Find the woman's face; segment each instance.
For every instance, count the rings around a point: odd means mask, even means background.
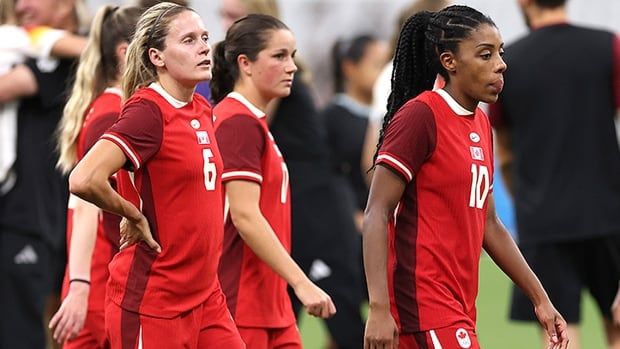
[[[500,34],[497,28],[488,24],[483,24],[472,32],[470,36],[459,44],[458,52],[455,56],[453,70],[450,75],[450,83],[454,89],[458,89],[460,93],[471,100],[492,103],[496,102],[499,94],[503,88],[503,74],[507,67],[502,58],[503,52],[503,42]]]
[[[356,89],[368,94],[372,94],[373,87],[375,82],[388,60],[388,49],[387,44],[381,41],[374,41],[365,46],[363,55],[359,61],[355,63],[350,61],[345,61],[345,70],[346,78],[351,86]]]
[[[296,52],[296,44],[294,36],[289,30],[283,29],[272,30],[265,48],[259,52],[254,62],[248,62],[249,76],[257,90],[264,98],[270,99],[288,96],[290,93],[294,74],[297,70],[294,60],[294,56]]]
[[[160,53],[160,60],[153,63],[160,68],[163,68],[170,77],[187,87],[194,87],[198,82],[211,79],[211,62],[209,53],[211,48],[208,42],[208,33],[199,15],[192,11],[188,10],[180,13],[169,23],[168,34],[165,39],[165,47]]]
[[[219,11],[223,30],[225,33],[236,20],[245,16],[248,14],[247,6],[245,4],[242,0],[222,0],[220,9]]]

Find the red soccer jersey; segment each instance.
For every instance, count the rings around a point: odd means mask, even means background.
[[[291,238],[290,221],[290,199],[287,167],[265,121],[265,114],[253,105],[243,95],[232,92],[214,108],[216,135],[224,163],[222,181],[241,180],[253,181],[260,185],[260,210],[285,248],[290,251]],[[230,215],[226,215],[224,246],[219,271],[220,278],[229,308],[238,326],[270,328],[280,328],[289,326],[296,322],[288,294],[286,282],[256,255],[243,241],[232,222]]]
[[[105,296],[105,286],[109,275],[108,265],[119,248],[119,229],[120,217],[104,211],[99,218],[95,244],[92,257],[90,277],[92,282],[89,294],[89,311],[96,311],[103,312]],[[120,90],[109,88],[92,102],[86,116],[81,130],[77,140],[77,157],[80,161],[89,149],[94,145],[99,138],[118,118],[121,107],[121,101]],[[73,211],[75,199],[71,194],[67,216],[67,251],[70,251],[70,244],[73,228]],[[68,292],[70,275],[69,274],[69,265],[67,264],[63,283],[62,298],[64,299]]]
[[[493,169],[492,136],[488,119],[478,107],[474,114],[464,109],[443,90],[423,93],[407,103],[398,111],[389,125],[377,161],[400,175],[407,183],[402,197],[388,226],[389,251],[388,256],[388,279],[392,313],[403,333],[408,333],[440,328],[463,321],[474,329],[476,318],[475,301],[478,288],[478,271],[486,217],[488,195],[492,188]]]
[[[116,144],[125,154],[128,160],[126,168],[133,171],[132,181],[139,196],[141,210],[148,220],[153,236],[162,248],[162,252],[158,254],[141,242],[118,253],[110,264],[110,278],[107,291],[111,300],[127,310],[150,316],[171,318],[202,303],[218,288],[217,271],[223,235],[223,196],[219,174],[222,169],[221,157],[214,138],[210,106],[204,98],[195,94],[191,102],[187,103],[176,100],[157,83],[139,90],[124,104],[119,120],[101,137]]]

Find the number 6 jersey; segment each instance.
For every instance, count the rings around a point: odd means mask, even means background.
[[[134,173],[132,184],[140,198],[125,197],[137,206],[147,218],[154,239],[160,244],[162,251],[158,254],[142,242],[120,251],[110,263],[110,277],[106,294],[114,302],[126,310],[155,317],[171,318],[204,303],[211,294],[218,291],[217,270],[223,236],[223,206],[221,184],[218,175],[223,167],[213,132],[210,106],[203,97],[194,94],[192,101],[186,103],[175,99],[158,84],[154,83],[148,87],[138,90],[123,106],[120,119],[101,137],[119,146],[128,160],[125,167]],[[123,195],[123,189],[129,184],[119,181],[119,192]]]
[[[396,113],[388,126],[376,163],[392,170],[406,182],[406,187],[393,216],[388,223],[388,280],[392,313],[403,333],[431,330],[459,323],[475,328],[476,311],[475,303],[478,287],[478,271],[487,211],[487,199],[492,188],[493,169],[492,136],[489,121],[480,108],[473,112],[467,111],[443,90],[428,91],[409,101]]]

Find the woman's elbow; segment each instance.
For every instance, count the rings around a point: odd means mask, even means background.
[[[92,190],[93,185],[93,181],[92,176],[87,173],[78,164],[71,172],[69,176],[69,191],[73,194],[78,196],[82,198],[87,197]]]

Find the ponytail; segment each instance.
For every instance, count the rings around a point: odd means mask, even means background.
[[[57,166],[62,172],[68,173],[77,161],[77,139],[82,127],[87,109],[96,97],[118,80],[120,73],[119,69],[121,65],[116,54],[116,48],[119,43],[130,41],[140,12],[139,8],[130,6],[122,7],[107,5],[98,10],[92,24],[87,44],[81,56],[71,94],[64,109],[57,133],[58,143],[57,147],[60,154]]]
[[[77,138],[82,128],[85,113],[95,96],[99,95],[106,88],[106,80],[103,75],[102,59],[100,47],[104,19],[117,9],[117,6],[106,5],[96,13],[92,24],[89,38],[86,46],[81,56],[70,98],[64,108],[63,115],[59,126],[58,147],[60,154],[57,166],[63,173],[68,173],[73,167],[77,161]]]
[[[229,64],[225,57],[226,45],[226,41],[222,41],[215,46],[213,54],[213,67],[212,78],[210,82],[211,94],[213,100],[215,104],[219,103],[229,93],[233,91],[235,80],[234,76],[238,76],[238,68],[236,64]]]
[[[392,75],[391,80],[391,92],[388,98],[387,110],[380,133],[376,152],[374,158],[378,157],[378,152],[383,142],[386,129],[394,115],[408,100],[416,96],[426,90],[431,90],[437,73],[435,65],[431,63],[433,57],[428,57],[426,48],[428,44],[426,37],[426,28],[428,27],[432,13],[427,11],[422,11],[410,17],[404,24],[400,34],[394,58]]]

